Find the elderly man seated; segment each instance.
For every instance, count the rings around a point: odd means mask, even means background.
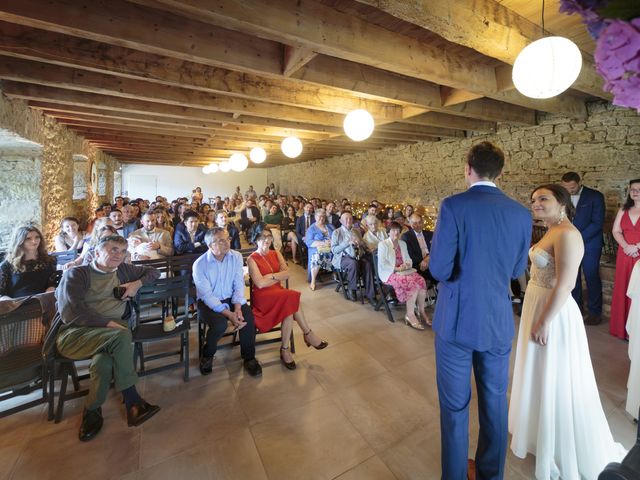
[[[142,217],[142,223],[143,227],[131,233],[129,237],[129,250],[133,260],[141,260],[156,259],[162,257],[172,256],[174,252],[173,243],[170,233],[167,231],[156,227],[156,217],[153,211],[147,211]]]
[[[138,378],[134,368],[132,337],[126,321],[131,312],[124,299],[135,296],[141,286],[158,278],[160,273],[152,268],[132,265],[123,263],[127,250],[127,240],[115,234],[101,239],[96,248],[96,257],[91,264],[70,269],[65,272],[56,291],[58,307],[63,323],[56,341],[59,354],[72,359],[92,358],[90,373],[91,384],[85,403],[79,434],[80,441],[88,441],[97,435],[104,423],[100,406],[104,403],[113,378],[116,390],[122,393],[127,412],[128,426],[138,426],[159,411],[159,407],[148,403],[140,397],[135,387]]]
[[[424,223],[421,216],[414,213],[408,219],[411,229],[402,234],[401,238],[406,244],[409,255],[412,261],[412,265],[427,282],[434,281],[429,272],[428,268],[431,243],[433,232],[423,229]]]
[[[221,227],[215,227],[207,232],[205,240],[209,250],[193,263],[193,279],[196,287],[198,300],[198,316],[207,326],[206,340],[200,361],[200,370],[203,376],[212,373],[212,365],[218,342],[224,334],[229,322],[239,331],[241,351],[245,370],[252,376],[262,375],[262,369],[255,357],[255,327],[253,314],[244,297],[244,285],[243,262],[241,254],[230,249],[229,235],[226,229]]]
[[[376,306],[375,293],[371,264],[369,257],[370,255],[358,229],[353,228],[353,218],[350,213],[346,212],[340,216],[341,227],[333,231],[331,239],[331,250],[333,254],[332,264],[334,268],[344,271],[347,277],[349,289],[347,293],[351,300],[356,301],[357,299],[356,292],[358,275],[361,273],[364,279],[365,293],[370,304]]]

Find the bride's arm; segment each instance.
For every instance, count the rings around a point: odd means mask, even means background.
[[[578,269],[584,253],[584,249],[580,233],[576,230],[569,230],[559,233],[553,243],[555,261],[556,283],[547,302],[543,308],[539,318],[535,322],[532,328],[532,340],[542,345],[546,345],[550,323],[557,315],[567,300],[575,285]]]

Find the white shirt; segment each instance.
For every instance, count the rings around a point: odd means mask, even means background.
[[[571,201],[575,209],[577,206],[583,188],[581,185],[580,189],[577,194],[573,195],[571,195]]]
[[[470,184],[470,188],[476,186],[487,186],[496,187],[496,185],[494,182],[488,181],[479,181],[477,182],[476,182],[471,185]]]

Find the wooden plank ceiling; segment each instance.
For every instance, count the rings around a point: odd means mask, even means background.
[[[53,117],[122,162],[200,166],[261,145],[269,154],[265,167],[414,142],[463,137],[472,132],[495,132],[497,121],[517,125],[535,125],[536,111],[555,112],[578,118],[586,115],[585,100],[593,97],[608,98],[593,67],[593,46],[578,18],[558,14],[557,7],[547,8],[546,23],[569,33],[583,50],[584,68],[573,88],[557,98],[541,101],[526,98],[515,91],[510,79],[511,66],[522,47],[540,37],[539,12],[529,0],[237,0],[1,0],[0,5],[0,88],[7,97],[27,100],[31,107]],[[346,113],[359,107],[368,110],[377,122],[373,136],[364,142],[353,142],[345,136],[341,126]],[[291,134],[302,139],[304,153],[293,161],[280,153],[280,141]]]

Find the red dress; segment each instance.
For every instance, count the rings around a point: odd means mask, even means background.
[[[633,267],[640,257],[633,258],[625,254],[622,247],[619,246],[616,259],[616,265],[610,317],[610,333],[615,336],[625,340],[627,336],[625,327],[631,304],[631,299],[626,296],[631,274]],[[635,226],[632,222],[628,211],[624,211],[620,224],[625,241],[630,244],[635,244],[640,243],[640,219],[637,220]]]
[[[259,288],[254,284],[252,289],[251,302],[251,307],[254,315],[256,328],[261,332],[267,332],[280,323],[286,318],[299,310],[300,298],[301,293],[297,291],[283,288],[279,282],[275,284],[264,288]],[[280,268],[277,253],[273,250],[269,250],[266,256],[263,256],[257,251],[251,254],[249,258],[253,259],[262,275],[270,278],[271,274],[278,272]]]

